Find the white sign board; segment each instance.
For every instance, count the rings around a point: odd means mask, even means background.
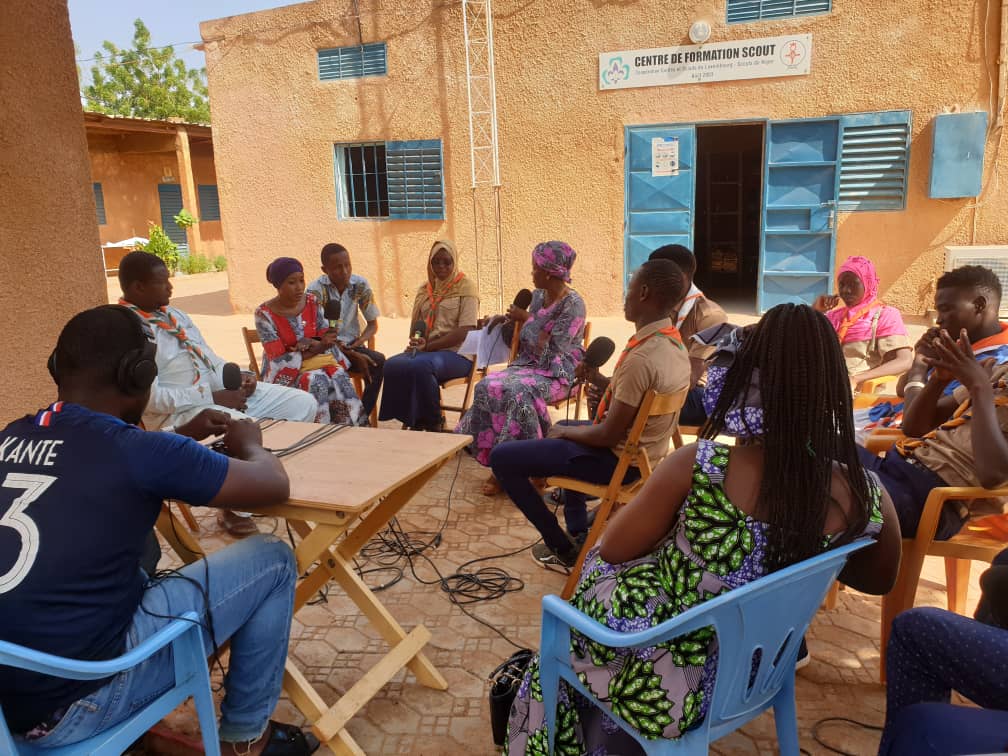
[[[659,86],[807,75],[810,71],[812,52],[812,34],[741,40],[728,42],[603,53],[599,54],[599,86],[602,90],[628,88]]]
[[[652,141],[652,176],[679,176],[679,137],[654,137]]]

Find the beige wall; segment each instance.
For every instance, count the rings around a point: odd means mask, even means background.
[[[5,324],[0,335],[0,352],[10,356],[6,369],[0,372],[0,424],[54,400],[56,391],[44,365],[65,322],[76,312],[105,302],[105,289],[101,273],[99,242],[73,48],[66,0],[9,0],[4,4],[0,35],[0,221],[0,323]]]
[[[927,200],[932,119],[947,108],[986,109],[997,81],[998,3],[920,0],[835,0],[828,16],[727,26],[724,0],[612,2],[496,0],[494,12],[501,164],[505,297],[528,283],[529,253],[536,241],[564,238],[580,252],[574,280],[595,314],[616,314],[622,294],[624,193],[623,128],[627,125],[815,117],[832,114],[898,109],[913,110],[913,147],[906,212],[840,214],[837,255],[866,254],[878,263],[886,297],[909,313],[923,311],[931,280],[942,269],[944,244],[1003,243],[1008,239],[1008,169],[1002,160],[992,183],[994,141],[987,142],[987,190],[978,209],[973,200]],[[443,236],[455,238],[469,274],[479,271],[485,311],[495,306],[497,283],[490,193],[471,194],[464,50],[460,4],[434,1],[360,0],[363,39],[388,41],[388,77],[332,82],[318,81],[316,49],[358,43],[352,0],[319,1],[203,23],[221,201],[234,304],[249,309],[270,294],[262,270],[276,254],[300,256],[311,269],[321,244],[337,239],[352,250],[356,271],[372,279],[385,312],[404,314],[422,277],[430,241]],[[692,20],[709,19],[715,41],[809,32],[814,35],[813,73],[806,77],[599,92],[597,84],[599,52],[684,44]],[[431,138],[444,139],[447,217],[444,222],[338,220],[333,175],[333,142]],[[989,6],[988,39],[979,9]]]
[[[179,182],[179,171],[175,148],[175,136],[168,134],[118,134],[88,133],[88,142],[92,180],[102,184],[107,223],[99,227],[102,244],[117,242],[134,236],[147,237],[150,223],[161,224],[158,186],[167,175]],[[209,142],[191,144],[191,161],[195,185],[216,183],[213,149]],[[200,221],[200,254],[210,257],[224,254],[223,236],[220,221]],[[186,208],[199,218],[199,208]]]

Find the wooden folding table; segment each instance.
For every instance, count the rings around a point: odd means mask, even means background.
[[[353,558],[458,451],[472,441],[465,435],[348,427],[314,445],[282,459],[291,481],[291,497],[283,505],[258,509],[256,513],[284,518],[302,538],[295,551],[300,574],[309,573],[296,587],[295,613],[330,580],[339,583],[392,649],[333,704],[326,704],[289,657],[283,687],[292,701],[308,719],[316,735],[337,754],[364,754],[344,726],[401,669],[406,666],[423,686],[443,690],[448,688],[445,680],[421,650],[432,636],[422,624],[407,634],[354,571]],[[264,430],[264,445],[274,449],[287,447],[320,428],[310,423],[282,422]],[[187,533],[166,511],[157,526],[183,559],[190,561],[202,554]]]

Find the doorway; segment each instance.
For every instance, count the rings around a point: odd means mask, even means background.
[[[702,125],[696,125],[696,162],[694,252],[697,260],[696,283],[706,294],[726,309],[756,312],[760,255],[765,127],[763,123]]]

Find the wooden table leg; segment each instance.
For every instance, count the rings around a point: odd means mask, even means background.
[[[161,511],[156,522],[157,529],[181,560],[186,564],[190,564],[204,557],[205,553],[198,542],[173,514],[168,506],[163,504]]]
[[[288,657],[285,668],[284,688],[292,702],[305,716],[310,722],[315,723],[328,713],[328,706]],[[336,754],[340,756],[365,756],[365,753],[344,728],[331,736],[326,736],[313,723],[312,727],[314,734]]]

